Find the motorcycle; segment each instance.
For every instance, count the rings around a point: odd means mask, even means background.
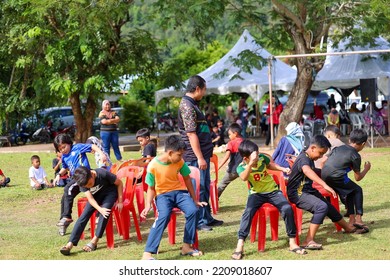
[[[170,113],[164,113],[159,119],[158,126],[158,130],[163,130],[166,132],[170,131],[174,132],[176,129],[176,120],[172,117]]]
[[[49,143],[50,141],[50,131],[48,127],[47,126],[43,126],[35,131],[32,136],[32,141],[36,142],[45,143]]]
[[[76,126],[73,124],[67,127],[63,127],[64,124],[62,120],[60,120],[57,129],[54,129],[53,126],[53,122],[51,121],[49,121],[47,127],[50,134],[50,137],[53,141],[55,137],[60,134],[68,134],[72,137],[70,138],[74,138],[76,129]]]
[[[18,133],[16,129],[13,134],[12,139],[15,145],[24,145],[28,142],[27,141],[31,140],[31,136],[30,133],[28,133],[26,124],[24,123],[23,123],[19,132]]]

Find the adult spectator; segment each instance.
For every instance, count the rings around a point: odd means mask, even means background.
[[[180,103],[178,113],[178,126],[181,137],[186,144],[186,150],[183,157],[187,165],[200,168],[200,202],[206,202],[207,206],[199,208],[199,220],[197,226],[198,230],[202,230],[211,231],[213,226],[221,226],[223,222],[213,218],[211,214],[209,199],[210,195],[210,161],[213,151],[213,146],[210,131],[205,116],[199,108],[198,103],[204,96],[206,92],[206,82],[202,77],[195,75],[190,78],[187,85],[186,92]]]
[[[387,104],[388,104],[387,100],[383,100],[382,103],[382,109],[381,107],[380,112],[382,116],[385,128],[385,134],[387,135],[389,134],[388,125],[388,109]]]
[[[335,94],[331,94],[327,102],[327,104],[330,112],[333,109],[331,108],[336,108],[336,103],[334,95]]]
[[[272,103],[271,101],[272,107],[272,117],[270,114],[271,108],[270,104],[268,107],[265,114],[269,116],[269,125],[271,122],[270,118],[271,119],[272,118],[274,130],[274,137],[276,136],[280,120],[280,114],[281,114],[283,110],[283,106],[279,101],[278,99],[272,98]],[[268,146],[270,142],[271,138],[271,131],[270,126],[269,129],[267,131],[267,135],[265,145]]]
[[[101,125],[100,130],[100,136],[102,140],[103,144],[104,151],[110,156],[110,147],[112,146],[115,156],[118,161],[122,161],[122,156],[119,147],[119,132],[118,123],[120,122],[120,118],[116,112],[111,110],[111,103],[107,100],[102,101],[102,111],[100,111],[99,116]]]

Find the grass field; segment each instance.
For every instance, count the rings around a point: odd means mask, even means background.
[[[84,253],[81,248],[88,241],[89,231],[86,232],[86,240],[81,240],[78,246],[73,249],[70,257],[64,256],[58,251],[68,240],[73,224],[69,227],[67,235],[59,236],[56,224],[59,218],[60,200],[64,189],[58,188],[34,191],[29,186],[28,175],[31,153],[0,154],[0,167],[11,180],[10,187],[0,189],[0,260],[112,260],[137,260],[141,258],[150,227],[153,222],[152,212],[146,222],[141,223],[143,242],[138,242],[133,228],[131,228],[131,239],[124,242],[118,234],[115,235],[115,248],[111,250],[106,248],[105,236],[102,238],[96,251],[91,253]],[[250,243],[249,237],[245,244],[245,260],[390,260],[390,241],[389,237],[390,221],[390,182],[389,178],[390,168],[390,148],[366,148],[361,152],[363,162],[369,160],[372,164],[372,168],[364,179],[359,183],[364,189],[364,221],[369,224],[370,233],[362,235],[348,235],[335,232],[335,226],[327,218],[317,234],[317,241],[323,244],[325,250],[311,251],[306,256],[299,256],[288,251],[288,242],[283,221],[279,220],[279,241],[271,241],[268,231],[265,252],[257,252],[257,243]],[[228,260],[235,248],[240,218],[245,206],[247,194],[247,185],[237,179],[227,189],[220,200],[220,212],[215,217],[224,221],[224,225],[209,232],[199,232],[199,248],[206,253],[199,260]],[[179,257],[184,219],[178,217],[177,245],[169,245],[166,233],[162,239],[157,259],[162,260],[190,259],[190,257]],[[51,163],[54,153],[40,153],[41,162],[51,180],[53,176]],[[308,223],[311,216],[308,212],[304,214],[302,241],[307,231]],[[125,159],[138,158],[139,153],[127,152],[123,154]],[[73,219],[77,218],[76,202],[73,209]],[[91,156],[90,164],[94,167],[94,161]],[[225,168],[218,174],[222,178]]]

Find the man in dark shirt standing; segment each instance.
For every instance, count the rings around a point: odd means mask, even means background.
[[[186,144],[187,148],[183,157],[187,165],[200,168],[200,202],[207,202],[208,205],[200,208],[199,213],[198,230],[202,230],[211,231],[213,226],[220,226],[224,222],[217,220],[212,217],[209,204],[210,190],[210,161],[213,151],[213,147],[210,130],[205,117],[197,103],[202,99],[206,92],[206,82],[202,77],[195,75],[190,78],[187,85],[186,92],[180,103],[178,113],[178,126],[181,137]]]

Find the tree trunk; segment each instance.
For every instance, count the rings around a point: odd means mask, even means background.
[[[87,101],[84,112],[81,107],[80,97],[79,93],[73,93],[70,98],[70,101],[75,119],[76,129],[75,137],[74,141],[77,143],[84,143],[88,138],[91,134],[93,121],[95,114],[96,108],[96,104],[95,99],[93,93],[90,93],[87,98]]]

